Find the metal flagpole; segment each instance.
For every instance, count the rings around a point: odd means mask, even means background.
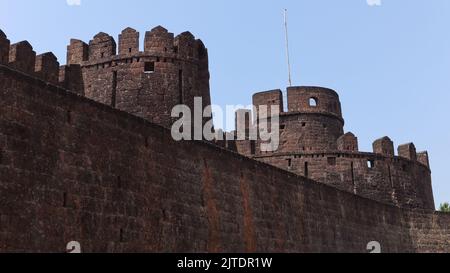
[[[285,29],[286,47],[286,53],[288,69],[289,85],[290,88],[292,86],[291,69],[290,60],[289,47],[288,30],[287,10],[288,9],[285,9],[284,12],[284,19]]]

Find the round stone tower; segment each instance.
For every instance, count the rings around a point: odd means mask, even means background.
[[[338,94],[334,91],[330,89],[319,87],[291,87],[287,89],[288,110],[284,112],[283,105],[283,98],[281,90],[276,90],[258,93],[253,96],[253,104],[257,107],[264,105],[275,105],[280,107],[280,145],[277,152],[315,152],[337,150],[337,139],[343,135],[344,121],[342,117],[341,106]]]
[[[194,104],[194,97],[202,97],[204,107],[210,104],[208,57],[207,50],[201,40],[196,39],[191,33],[185,32],[175,37],[163,27],[159,26],[145,33],[144,50],[139,50],[139,32],[131,28],[127,28],[119,35],[118,54],[114,38],[105,33],[99,33],[87,44],[79,40],[72,40],[68,47],[67,62],[69,66],[81,65],[83,87],[81,92],[87,97],[119,109],[136,115],[169,128],[174,121],[171,117],[171,112],[174,106],[181,104],[185,104],[193,110]]]
[[[341,104],[337,93],[330,89],[319,87],[289,87],[287,91],[287,111],[283,106],[283,95],[281,90],[275,90],[258,93],[253,96],[253,101],[258,119],[254,124],[250,119],[252,113],[248,110],[241,110],[236,114],[246,118],[237,119],[236,130],[244,128],[248,131],[256,128],[265,130],[262,122],[268,119],[272,122],[275,115],[274,110],[279,110],[279,144],[276,150],[267,151],[261,147],[268,141],[263,141],[258,137],[242,139],[238,138],[230,147],[240,153],[260,161],[337,188],[349,192],[384,203],[402,207],[434,210],[434,203],[432,191],[431,174],[427,152],[417,152],[414,144],[410,143],[399,146],[397,155],[395,155],[393,141],[388,137],[380,138],[373,143],[373,152],[360,152],[358,146],[358,138],[351,132],[344,133],[344,120],[342,116]],[[266,106],[270,110],[265,113]]]

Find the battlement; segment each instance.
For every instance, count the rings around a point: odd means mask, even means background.
[[[410,160],[415,161],[417,160],[417,154],[415,145],[412,143],[408,143],[406,144],[400,145],[398,148],[398,154],[399,156]]]
[[[9,66],[15,69],[28,74],[33,74],[35,67],[36,57],[36,53],[28,42],[29,41],[22,41],[17,43],[10,46],[9,55]]]
[[[407,144],[401,145],[398,148],[398,158],[407,159],[416,162],[420,163],[425,166],[429,169],[430,167],[428,155],[428,151],[424,151],[417,154],[415,146],[412,142]],[[386,158],[396,158],[394,147],[394,143],[389,137],[385,136],[373,142],[373,154],[380,155]],[[358,141],[356,137],[351,133],[347,133],[338,139],[338,151],[358,151]]]
[[[89,43],[89,61],[98,60],[100,60],[116,55],[116,43],[113,37],[105,33],[101,32],[94,36],[94,38]]]
[[[337,143],[337,149],[340,151],[354,152],[358,152],[359,150],[358,139],[353,133],[349,132],[345,134],[338,138]]]
[[[321,87],[308,87],[305,86],[301,87],[291,87],[287,88],[287,102],[288,108],[284,110],[282,90],[274,90],[266,91],[254,94],[253,99],[253,103],[259,110],[259,106],[266,105],[269,107],[273,105],[280,107],[280,113],[288,114],[303,113],[303,114],[308,113],[329,114],[342,119],[342,112],[338,94],[333,90]]]
[[[57,61],[57,57],[52,53],[51,52],[47,52],[36,57],[35,68],[35,72],[38,77],[48,82],[56,85],[59,81],[59,62]]]
[[[128,27],[129,28],[124,29],[120,35],[119,36],[119,55],[131,55],[135,54],[139,52],[139,32],[132,28]]]
[[[399,145],[398,148],[398,157],[401,158],[420,163],[428,168],[430,167],[429,162],[428,156],[428,152],[426,151],[418,153],[416,151],[416,147],[412,142],[407,144]],[[373,142],[373,153],[376,154],[381,155],[385,157],[392,158],[396,157],[394,149],[394,143],[389,137],[385,136],[385,137],[378,139]]]
[[[288,112],[323,112],[330,113],[342,118],[341,106],[338,94],[334,90],[326,88],[320,87],[290,87],[287,89],[288,107]]]
[[[383,155],[388,156],[393,156],[395,155],[394,150],[394,144],[392,140],[388,137],[386,136],[384,137],[379,139],[374,142],[373,143],[373,151],[374,153]]]
[[[256,108],[257,114],[257,119],[261,118],[268,117],[272,116],[271,109],[272,106],[276,106],[279,110],[279,114],[284,112],[283,105],[283,98],[282,91],[279,89],[276,90],[273,90],[261,92],[257,93],[253,95],[253,104]],[[267,108],[261,108],[261,106],[267,106]]]
[[[89,45],[80,40],[76,39],[71,39],[69,44],[67,48],[67,65],[78,64],[80,64],[85,61],[88,61],[89,57]]]
[[[51,52],[49,52],[37,55],[32,46],[28,41],[22,41],[17,43],[11,44],[4,32],[0,30],[0,63],[8,66],[14,69],[40,79],[51,84],[65,86],[62,82],[69,80],[64,78],[60,79],[59,63],[55,55]]]
[[[118,52],[115,39],[107,33],[101,32],[96,35],[90,40],[89,44],[77,39],[72,39],[67,48],[67,64],[81,64],[82,66],[106,63],[116,60],[133,58],[150,57],[155,57],[154,62],[170,62],[174,60],[194,61],[200,61],[207,60],[207,50],[201,40],[197,39],[189,32],[184,32],[176,36],[161,26],[158,26],[145,33],[143,52],[140,49],[140,33],[134,29],[129,27],[125,28],[118,36]]]
[[[428,152],[426,151],[421,152],[417,153],[417,158],[418,162],[419,162],[428,167],[429,168],[430,168],[429,157]]]

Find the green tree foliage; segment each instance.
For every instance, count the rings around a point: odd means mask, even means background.
[[[444,203],[440,205],[440,211],[443,212],[450,213],[450,204],[448,203]]]

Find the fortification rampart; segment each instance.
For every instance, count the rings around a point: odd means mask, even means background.
[[[170,131],[145,120],[80,96],[0,64],[0,193],[0,252],[64,252],[67,242],[74,240],[80,241],[83,252],[366,252],[367,242],[376,240],[381,243],[383,252],[450,252],[450,216],[426,211],[401,209],[357,196],[245,157],[204,142],[176,142],[172,140]]]

